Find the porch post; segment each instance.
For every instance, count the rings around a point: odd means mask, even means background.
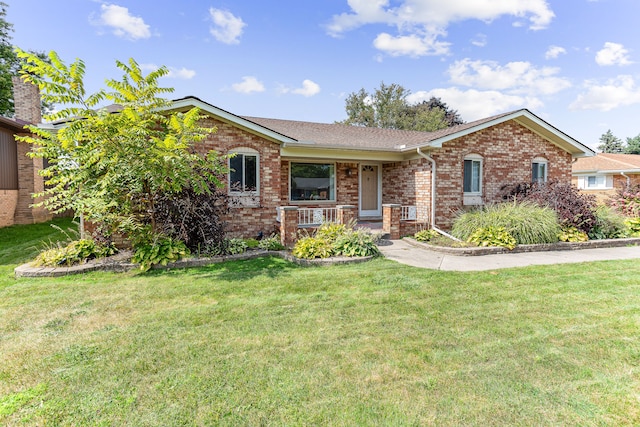
[[[298,206],[284,206],[280,208],[280,230],[281,244],[287,247],[292,247],[296,242],[298,227]]]
[[[349,224],[353,220],[357,222],[357,217],[356,215],[357,211],[357,207],[354,205],[339,205],[336,207],[337,211],[337,223],[342,224]]]
[[[391,240],[395,240],[400,239],[401,235],[400,225],[401,219],[401,211],[402,209],[400,204],[383,204],[383,231],[389,234]]]

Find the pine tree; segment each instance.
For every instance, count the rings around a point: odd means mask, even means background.
[[[603,153],[623,153],[623,145],[622,140],[613,135],[612,131],[608,130],[607,132],[600,137],[600,144],[597,148]]]

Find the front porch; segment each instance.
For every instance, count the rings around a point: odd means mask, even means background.
[[[369,228],[373,230],[381,230],[391,239],[395,240],[407,235],[413,234],[421,229],[428,228],[430,223],[428,212],[413,205],[386,204],[382,206],[382,218],[379,222],[369,217],[359,218],[357,214],[358,208],[354,205],[339,205],[335,207],[327,207],[307,208],[295,206],[282,206],[277,208],[277,221],[280,225],[280,234],[282,244],[289,247],[295,244],[300,230],[316,228],[324,222],[332,222],[346,224],[355,222],[359,228]]]

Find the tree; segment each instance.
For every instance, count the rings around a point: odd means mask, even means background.
[[[626,145],[624,149],[624,153],[627,154],[640,154],[640,134],[632,138],[627,137],[626,140]]]
[[[359,126],[409,130],[432,131],[449,127],[458,124],[464,123],[456,111],[450,109],[438,98],[433,97],[429,100],[413,105],[406,101],[411,92],[398,84],[385,85],[383,81],[379,88],[375,89],[374,93],[370,94],[363,88],[356,92],[350,94],[346,99],[345,108],[348,118],[339,123]]]
[[[13,93],[12,76],[16,75],[15,73],[18,61],[11,42],[11,33],[13,30],[13,25],[5,20],[8,6],[6,3],[0,1],[0,115],[10,115],[14,112],[13,103]]]
[[[183,113],[165,111],[169,101],[159,96],[174,89],[158,87],[158,79],[167,74],[169,69],[162,67],[144,77],[138,64],[132,59],[126,64],[116,60],[116,65],[124,73],[121,80],[110,79],[105,82],[110,91],[103,89],[87,96],[84,87],[85,64],[80,59],[67,66],[54,51],[49,54],[49,63],[32,54],[17,49],[18,57],[23,60],[21,78],[39,86],[43,100],[65,106],[58,111],[44,116],[47,121],[65,120],[67,125],[56,131],[30,126],[33,136],[20,136],[19,140],[34,144],[30,155],[49,159],[50,166],[42,172],[46,178],[47,189],[37,196],[45,198],[42,204],[50,210],[57,212],[69,209],[91,221],[105,225],[109,232],[126,233],[134,241],[147,242],[161,234],[154,203],[160,195],[177,194],[189,188],[197,194],[209,193],[211,183],[222,186],[221,175],[226,172],[224,159],[213,152],[203,155],[194,152],[193,145],[216,129],[199,127],[200,111],[195,108]],[[98,104],[106,100],[119,105],[123,108],[118,114],[110,114],[104,109],[97,108]]]
[[[623,145],[622,140],[616,137],[612,134],[611,130],[610,129],[600,137],[600,144],[597,148],[604,153],[623,153]]]

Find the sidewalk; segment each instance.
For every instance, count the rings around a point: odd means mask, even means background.
[[[535,265],[542,265],[628,259],[640,259],[640,246],[630,246],[607,248],[555,251],[499,254],[476,256],[462,256],[452,255],[416,247],[402,240],[391,240],[387,244],[379,246],[380,251],[388,259],[416,267],[449,271],[481,271]]]

